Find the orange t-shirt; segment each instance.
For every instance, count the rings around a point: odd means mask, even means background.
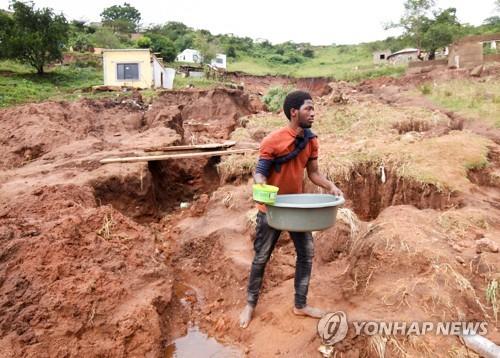
[[[305,169],[309,160],[317,159],[318,155],[319,146],[317,138],[311,138],[304,149],[293,159],[281,165],[281,169],[279,173],[272,167],[269,177],[267,177],[267,184],[279,187],[278,195],[285,194],[295,194],[303,192],[304,169]],[[262,140],[259,152],[259,158],[269,160],[278,157],[286,155],[294,150],[297,131],[289,127],[285,127],[272,132]],[[265,205],[261,204],[256,204],[259,210],[265,212],[266,210]]]

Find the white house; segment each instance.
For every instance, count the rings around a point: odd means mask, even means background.
[[[176,56],[176,61],[180,62],[197,63],[201,63],[203,59],[201,54],[198,50],[190,49],[186,49]]]
[[[159,58],[152,54],[149,49],[104,49],[102,53],[103,55],[103,63],[104,85],[113,86],[129,86],[139,88],[164,88],[171,89],[173,86],[173,81],[175,74],[175,69],[165,68]]]
[[[227,58],[225,54],[216,54],[216,56],[215,58],[211,60],[211,65],[218,68],[225,69],[227,68]]]
[[[416,48],[406,48],[389,55],[386,58],[390,63],[395,64],[404,64],[408,63],[412,61],[418,60],[418,55],[419,57],[420,50]]]

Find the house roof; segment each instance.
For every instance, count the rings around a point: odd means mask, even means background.
[[[160,62],[160,58],[158,58],[154,53],[152,56],[153,60],[155,60],[162,69],[165,70],[165,67],[163,63],[162,62],[161,60]]]
[[[388,59],[395,56],[402,54],[409,53],[417,52],[420,50],[416,48],[406,48],[399,51],[393,53],[387,57]]]
[[[102,53],[103,52],[141,52],[145,51],[150,52],[150,50],[148,49],[136,49],[127,48],[123,49],[103,49]]]

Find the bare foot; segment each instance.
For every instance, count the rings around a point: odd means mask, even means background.
[[[247,328],[252,318],[253,313],[255,308],[248,304],[247,304],[241,313],[239,319],[240,317],[240,327],[243,328]]]
[[[306,316],[314,318],[321,318],[326,312],[318,308],[313,307],[309,306],[304,306],[306,307],[300,308],[301,309],[294,307],[292,312],[296,315],[301,316]]]

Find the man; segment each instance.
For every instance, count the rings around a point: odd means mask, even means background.
[[[320,174],[318,168],[318,142],[316,136],[310,131],[315,117],[313,101],[309,93],[302,91],[295,91],[288,94],[283,105],[284,112],[289,121],[288,125],[273,132],[263,139],[260,147],[259,160],[254,178],[255,184],[269,184],[279,187],[279,194],[295,194],[303,192],[303,177],[305,167],[311,181],[331,194],[339,196],[343,193],[330,181]],[[259,211],[257,217],[256,238],[254,244],[255,255],[252,263],[247,292],[247,304],[240,315],[240,326],[245,329],[250,323],[259,295],[265,268],[281,232],[270,227],[267,222],[264,205],[258,204]],[[295,291],[295,305],[292,311],[297,315],[319,318],[325,313],[321,310],[307,305],[306,301],[312,266],[313,254],[313,239],[310,232],[289,232],[296,250]]]

